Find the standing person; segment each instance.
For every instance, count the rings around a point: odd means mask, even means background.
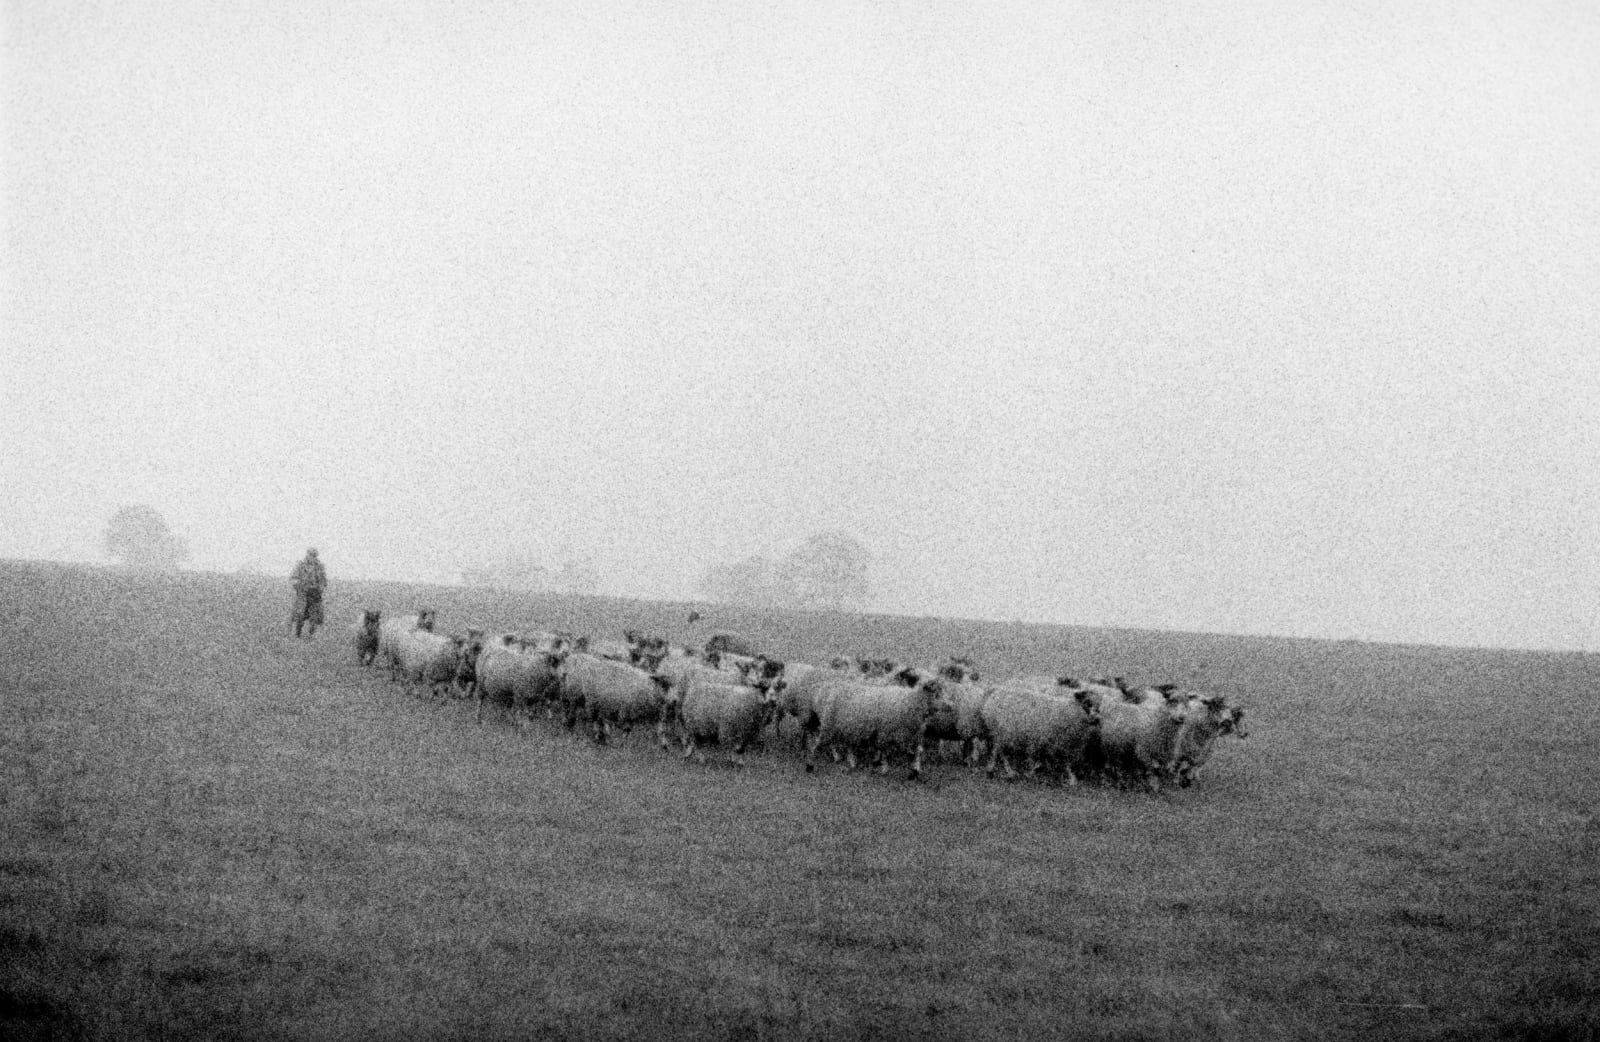
[[[316,628],[324,621],[322,601],[327,582],[326,573],[315,548],[310,548],[303,559],[294,567],[291,577],[296,597],[292,620],[295,636],[300,638],[304,626],[309,625],[309,629],[304,635],[308,638],[314,635]]]

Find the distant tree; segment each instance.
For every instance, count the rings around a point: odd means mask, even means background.
[[[740,561],[712,566],[706,569],[698,584],[699,591],[712,601],[725,604],[760,607],[789,606],[790,599],[779,581],[777,566],[762,556],[751,556]]]
[[[173,570],[189,558],[189,550],[183,540],[174,533],[160,514],[148,505],[138,504],[120,508],[111,518],[105,534],[105,547],[108,553],[127,567],[154,570]]]
[[[793,605],[803,608],[840,610],[861,608],[867,603],[870,593],[868,574],[871,553],[858,541],[843,531],[829,531],[812,535],[785,558],[778,572],[778,580]]]

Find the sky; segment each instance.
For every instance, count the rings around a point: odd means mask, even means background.
[[[1600,648],[1600,7],[1561,0],[1248,3],[963,2],[217,3],[4,3],[0,290],[0,557],[103,561],[105,524],[121,505],[151,504],[190,545],[193,568],[284,572],[315,544],[333,576],[440,580],[507,553],[591,560],[609,593],[691,598],[708,564],[786,553],[815,531],[845,530],[872,552],[873,609],[913,614],[1200,631],[1546,649]]]

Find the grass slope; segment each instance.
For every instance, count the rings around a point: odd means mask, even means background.
[[[471,706],[421,702],[353,662],[345,627],[359,606],[438,606],[442,625],[551,626],[615,636],[626,625],[688,638],[683,606],[375,584],[334,586],[330,628],[309,644],[285,637],[286,582],[210,575],[143,576],[72,566],[0,563],[7,604],[0,703],[0,1038],[949,1038],[953,1039],[1594,1038],[1600,1019],[1600,828],[1594,820],[1600,738],[1596,657],[719,609],[711,624],[741,629],[778,654],[813,660],[841,651],[926,660],[971,653],[988,672],[1065,671],[1207,685],[1248,706],[1252,737],[1224,744],[1195,789],[1162,795],[993,781],[944,763],[921,785],[824,768],[808,777],[788,737],[742,770],[684,762],[637,735],[602,749],[549,725],[474,724]]]

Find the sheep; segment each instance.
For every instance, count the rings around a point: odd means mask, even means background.
[[[849,679],[849,675],[832,669],[792,661],[784,667],[779,683],[775,709],[775,728],[780,735],[784,716],[793,716],[800,722],[802,747],[816,731],[819,723],[815,705],[815,696],[823,684],[831,680]]]
[[[820,685],[813,702],[818,719],[817,730],[807,748],[806,771],[814,771],[816,751],[826,744],[838,759],[839,750],[844,749],[850,769],[856,765],[858,753],[873,752],[880,775],[888,772],[891,759],[902,755],[909,758],[910,779],[920,779],[925,736],[930,718],[941,712],[953,712],[953,708],[941,697],[939,680],[926,679],[911,687],[889,684],[875,684],[852,679],[828,679]]]
[[[729,631],[718,631],[710,635],[704,645],[704,650],[707,654],[716,653],[729,653],[753,658],[757,652],[751,641],[741,634]]]
[[[379,628],[376,658],[397,674],[399,669],[398,644],[403,635],[419,630],[432,632],[435,614],[433,610],[424,608],[413,614],[401,616],[392,616],[382,619]]]
[[[882,657],[868,658],[840,655],[830,660],[829,667],[835,670],[853,674],[866,679],[882,679],[895,673],[902,668],[894,659]]]
[[[656,667],[670,652],[670,647],[665,638],[644,635],[634,630],[630,629],[623,632],[629,649],[629,663],[648,671],[654,671]]]
[[[476,667],[479,655],[485,647],[484,631],[479,628],[469,628],[462,640],[462,649],[458,661],[456,671],[450,686],[450,693],[457,697],[474,697],[477,692],[477,680]]]
[[[649,672],[664,679],[669,688],[676,688],[691,675],[702,672],[713,674],[727,681],[731,675],[719,670],[691,649],[669,649],[667,653],[658,660]]]
[[[1036,678],[1017,678],[991,689],[978,711],[991,747],[987,773],[992,779],[998,769],[1004,769],[1007,779],[1016,777],[1013,758],[1023,760],[1030,778],[1042,767],[1053,770],[1065,784],[1076,785],[1077,779],[1074,768],[1082,769],[1086,750],[1096,729],[1098,706],[1096,697],[1087,691],[1069,689],[1047,678],[1043,684]]]
[[[514,643],[523,650],[533,650],[549,652],[559,652],[567,649],[571,642],[570,634],[539,630],[525,633],[504,634],[507,646]]]
[[[581,718],[592,725],[596,744],[605,744],[613,725],[627,734],[638,723],[659,723],[666,700],[667,681],[630,665],[582,652],[574,652],[566,657],[559,670],[561,699],[566,727],[571,730]],[[666,738],[658,730],[658,740],[666,748]]]
[[[1120,692],[1099,687],[1081,690],[1098,705],[1100,721],[1097,741],[1091,743],[1087,757],[1109,775],[1143,781],[1154,792],[1160,792],[1162,780],[1176,777],[1181,732],[1190,712],[1187,698],[1170,688],[1129,690]]]
[[[364,609],[354,628],[354,641],[357,660],[360,665],[369,666],[376,660],[379,648],[379,637],[381,622],[381,611]]]
[[[436,696],[447,686],[454,683],[460,663],[466,648],[466,637],[440,634],[425,629],[414,629],[399,635],[396,642],[395,657],[402,676],[413,685],[420,684],[427,685],[431,693]]]
[[[705,754],[697,748],[698,742],[730,747],[733,763],[743,766],[745,749],[757,741],[768,714],[767,698],[764,692],[752,686],[725,682],[706,672],[697,672],[689,675],[673,692],[667,715],[676,722],[686,758],[697,753],[701,762],[705,763]]]
[[[950,656],[936,669],[936,675],[942,678],[964,683],[977,683],[981,678],[979,672],[971,658],[964,656]]]
[[[582,638],[579,643],[580,650],[592,656],[631,665],[633,655],[632,650],[626,642],[608,638],[594,639]]]
[[[487,643],[477,658],[476,667],[477,685],[477,720],[481,722],[485,704],[491,702],[503,708],[525,715],[535,706],[553,704],[559,693],[558,667],[561,660],[560,654],[531,649],[519,639],[508,634]]]
[[[929,723],[928,738],[937,741],[954,741],[960,743],[962,762],[975,765],[981,746],[989,740],[989,729],[983,718],[982,711],[992,689],[978,684],[950,679],[942,668],[940,672],[944,697],[953,708],[953,714],[937,714]]]
[[[1190,715],[1179,737],[1176,764],[1176,776],[1181,787],[1189,787],[1194,781],[1200,768],[1209,758],[1217,737],[1232,734],[1242,739],[1248,736],[1243,723],[1244,709],[1240,707],[1227,707],[1222,696],[1191,694],[1188,700]]]

